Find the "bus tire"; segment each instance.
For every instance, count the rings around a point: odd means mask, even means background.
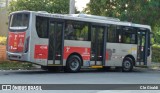
[[[74,73],[79,71],[81,67],[81,60],[79,56],[75,55],[71,55],[67,61],[65,69],[65,72],[70,72]]]
[[[133,62],[131,58],[127,57],[123,60],[122,67],[122,71],[125,72],[131,72],[133,69]]]

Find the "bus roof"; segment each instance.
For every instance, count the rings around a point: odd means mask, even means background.
[[[150,30],[151,30],[151,27],[148,25],[138,24],[130,22],[122,21],[121,21],[117,18],[110,17],[98,16],[94,15],[82,14],[52,14],[45,11],[34,11],[22,10],[24,11],[19,11],[13,12],[10,14],[18,13],[29,12],[35,15],[43,16],[45,17],[58,18],[72,20],[83,21],[88,22],[92,22],[96,23],[105,24],[107,25],[108,24],[120,25],[125,26],[130,26],[135,27],[146,28]]]

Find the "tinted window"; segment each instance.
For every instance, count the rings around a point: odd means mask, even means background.
[[[136,40],[137,34],[136,36],[137,30],[135,28],[122,26],[118,26],[110,25],[108,28],[107,38],[107,42],[110,42],[115,43],[113,42],[118,43],[123,43],[132,44],[136,44],[137,42],[136,43],[137,38]]]
[[[123,27],[122,30],[122,36],[123,40],[122,38],[122,43],[135,44],[136,42],[136,30],[134,28],[128,27]]]
[[[116,42],[116,26],[112,25],[111,24],[108,28],[107,38],[107,42]]]
[[[40,38],[48,38],[48,18],[44,17],[37,16],[36,19],[36,29],[37,33]]]
[[[29,14],[25,14],[20,13],[16,14],[11,15],[10,22],[10,29],[26,29],[28,27],[29,23]]]
[[[116,42],[118,43],[122,43],[122,34],[123,36],[122,32],[123,34],[122,27],[121,26],[117,26],[116,29]]]
[[[65,27],[66,25],[65,30],[65,39],[70,40],[77,40],[84,41],[88,41],[88,24],[84,22],[69,21],[67,21]]]

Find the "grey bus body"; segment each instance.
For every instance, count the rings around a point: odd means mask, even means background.
[[[13,28],[9,27],[9,32],[13,32],[17,33],[22,31],[22,30],[26,32],[25,40],[24,42],[28,44],[28,50],[27,52],[23,51],[18,53],[7,50],[7,56],[9,60],[25,61],[29,62],[43,66],[61,66],[65,67],[70,57],[74,55],[78,56],[81,61],[81,67],[86,67],[90,68],[91,67],[95,68],[108,67],[123,67],[123,62],[127,59],[132,62],[132,66],[147,66],[147,67],[151,65],[151,56],[150,39],[151,27],[147,25],[137,24],[129,22],[125,22],[118,20],[120,19],[114,18],[104,17],[91,15],[81,14],[66,15],[60,14],[51,14],[46,12],[26,11],[18,11],[10,14],[10,15],[28,13],[30,17],[29,18],[29,23],[27,29]],[[42,48],[47,46],[48,52],[48,58],[35,58],[35,45],[41,45]],[[67,52],[72,49],[77,50],[72,52],[74,53],[67,54]],[[66,30],[69,25],[73,26],[71,30]],[[86,54],[80,54],[81,50],[83,51],[83,47]],[[26,42],[28,36],[29,38],[28,43]],[[76,39],[72,38],[72,34]],[[26,48],[26,46],[23,47]],[[78,49],[75,48],[80,48]]]

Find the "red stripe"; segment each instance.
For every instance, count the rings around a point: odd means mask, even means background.
[[[64,56],[63,59],[67,59],[69,56],[70,55],[73,53],[77,53],[81,55],[82,56],[82,60],[90,60],[90,52],[91,54],[90,48],[86,47],[76,47],[68,46],[64,46],[64,54],[63,52]],[[35,45],[34,58],[37,59],[47,59],[48,57],[48,46],[46,45]],[[109,54],[106,50],[106,60],[110,59],[109,58]]]
[[[46,45],[35,45],[34,54],[34,58],[37,59],[47,59],[48,57],[48,46]]]
[[[90,48],[84,47],[77,47],[65,46],[64,49],[64,59],[67,59],[70,54],[73,53],[77,53],[81,55],[83,60],[90,60]]]

